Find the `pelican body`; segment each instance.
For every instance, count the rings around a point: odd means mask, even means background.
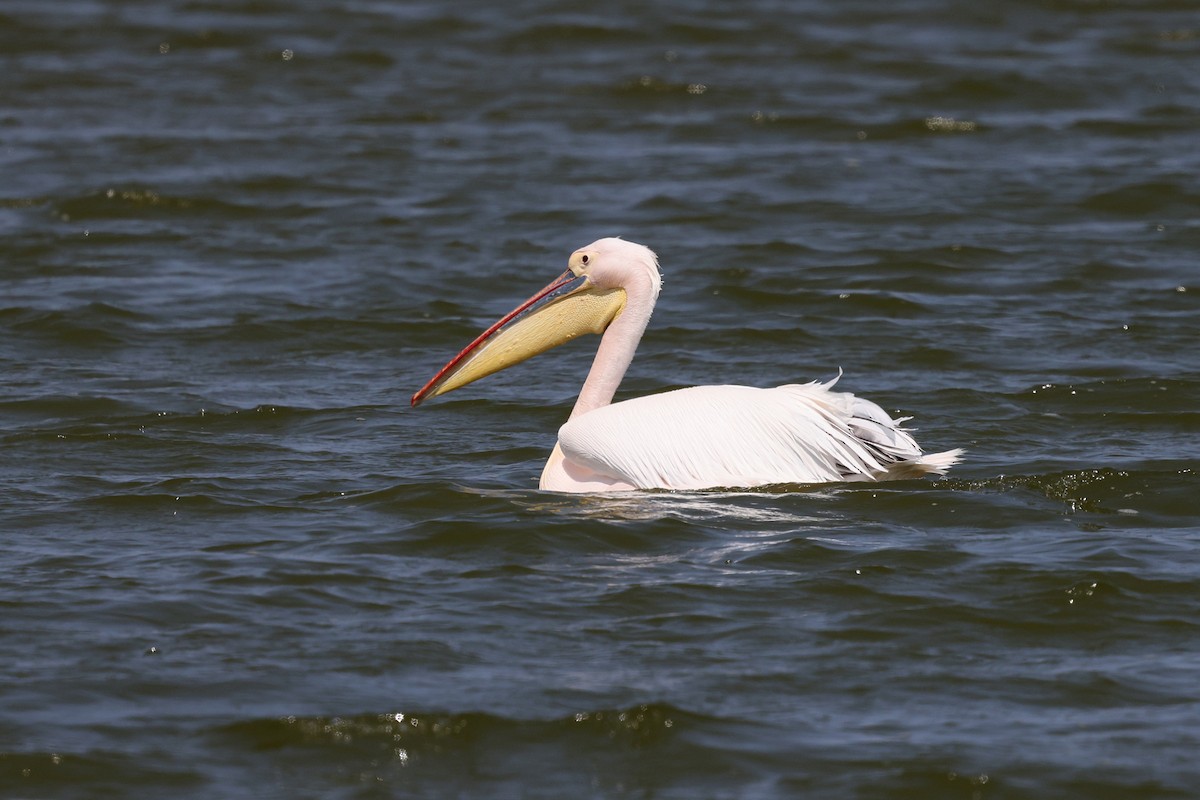
[[[692,387],[612,403],[650,318],[662,285],[656,256],[648,247],[616,238],[604,238],[572,253],[566,272],[484,331],[413,396],[412,405],[461,387],[587,333],[602,334],[596,356],[567,422],[559,429],[558,440],[540,477],[542,490],[580,492],[662,489],[751,488],[768,485],[905,479],[943,473],[961,457],[961,449],[925,455],[913,438],[877,404],[831,388],[837,380],[763,388],[729,385]]]

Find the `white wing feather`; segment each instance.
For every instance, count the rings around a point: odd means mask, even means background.
[[[960,450],[924,456],[916,442],[880,406],[847,393],[829,391],[835,381],[763,389],[743,386],[701,386],[641,397],[593,410],[566,423],[559,431],[559,442],[566,460],[641,488],[690,489],[721,487],[751,487],[771,484],[907,478],[941,472],[957,461]]]

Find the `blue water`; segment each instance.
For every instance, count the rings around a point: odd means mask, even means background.
[[[1200,505],[1197,498],[1200,296],[1200,30],[1191,2],[657,4],[294,2],[5,2],[0,10],[0,632],[0,797],[1188,798],[1197,795]],[[561,272],[572,249],[609,234],[648,244],[663,262],[664,293],[618,399],[699,383],[776,384],[844,376],[839,386],[907,416],[927,451],[966,447],[967,459],[942,480],[725,492],[577,497],[538,492],[537,479],[596,345],[592,336],[412,410],[408,397],[484,327]]]

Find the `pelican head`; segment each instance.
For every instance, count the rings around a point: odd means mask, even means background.
[[[587,333],[603,334],[626,308],[629,290],[635,287],[640,297],[648,294],[651,307],[660,290],[661,282],[655,254],[645,246],[615,238],[604,238],[577,250],[569,258],[567,271],[489,327],[440,370],[411,400],[414,407],[430,397],[436,397],[528,359]]]

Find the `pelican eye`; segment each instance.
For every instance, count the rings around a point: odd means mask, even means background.
[[[582,277],[588,274],[593,266],[597,263],[596,259],[598,255],[594,252],[581,252],[577,251],[572,254],[568,263],[568,268],[578,277]]]

